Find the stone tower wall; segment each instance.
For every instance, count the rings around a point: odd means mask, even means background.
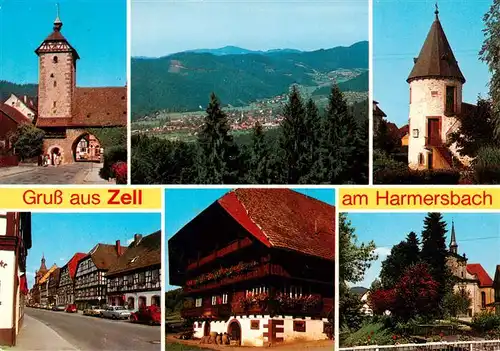
[[[72,100],[75,88],[75,63],[72,53],[41,53],[39,60],[39,90],[38,111],[39,117],[64,117],[68,118],[72,116]],[[57,57],[57,62],[53,59]]]

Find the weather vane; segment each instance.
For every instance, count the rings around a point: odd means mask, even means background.
[[[439,14],[438,3],[436,0],[435,7],[435,12],[436,16]]]

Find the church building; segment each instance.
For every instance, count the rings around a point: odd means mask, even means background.
[[[97,136],[91,133],[91,129],[100,128],[126,127],[127,123],[127,87],[76,87],[77,62],[80,58],[78,52],[61,33],[63,24],[58,15],[54,23],[53,31],[40,45],[35,51],[39,58],[38,108],[36,122],[36,126],[44,130],[46,134],[44,142],[44,154],[49,155],[50,165],[59,162],[64,164],[76,162],[101,162],[103,150]]]
[[[447,169],[468,166],[470,162],[468,158],[460,155],[457,151],[455,145],[448,145],[449,136],[458,130],[460,116],[471,113],[474,109],[474,105],[463,103],[462,98],[462,88],[466,80],[460,69],[451,47],[445,34],[439,18],[439,12],[436,5],[435,19],[419,54],[414,60],[414,65],[407,79],[410,86],[409,99],[408,163],[411,169]]]
[[[451,240],[449,246],[449,255],[447,261],[448,266],[456,278],[455,291],[462,289],[468,292],[472,301],[466,316],[471,317],[483,311],[488,311],[492,312],[495,299],[495,295],[493,281],[481,264],[477,263],[469,264],[465,254],[462,255],[458,254],[458,244],[456,238],[454,223],[452,222]]]

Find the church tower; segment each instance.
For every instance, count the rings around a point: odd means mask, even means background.
[[[61,29],[63,25],[59,17],[59,9],[54,24],[53,31],[42,43],[35,51],[39,58],[39,75],[38,98],[38,119],[51,118],[71,118],[72,114],[73,98],[76,85],[76,62],[79,58],[77,51],[73,48],[61,33]]]
[[[454,254],[458,254],[458,245],[456,241],[456,237],[455,233],[454,222],[452,221],[451,239],[450,242],[449,249],[450,253]]]
[[[418,57],[414,59],[414,66],[407,80],[410,86],[409,138],[408,145],[408,162],[411,169],[437,169],[450,168],[453,163],[452,152],[445,145],[450,133],[457,129],[457,116],[461,113],[462,103],[462,86],[465,80],[439,20],[439,12],[436,3],[435,18]]]

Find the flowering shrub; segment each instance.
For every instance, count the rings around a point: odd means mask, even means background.
[[[116,184],[127,184],[127,174],[128,170],[127,163],[122,161],[120,161],[113,164],[112,169],[113,174],[116,180]]]
[[[378,289],[373,291],[369,293],[368,300],[369,304],[372,309],[374,314],[379,315],[383,314],[386,311],[391,310],[394,305],[396,296],[395,295],[395,289]]]
[[[204,274],[196,278],[197,279],[187,281],[186,284],[189,287],[197,286],[211,281],[217,281],[221,279],[235,275],[241,274],[241,273],[249,271],[253,268],[258,265],[257,261],[247,263],[241,262],[234,266],[227,268],[221,268],[213,272]]]
[[[253,306],[257,306],[261,308],[264,308],[269,300],[269,295],[266,293],[258,293],[254,294],[250,293],[245,296],[240,297],[237,301],[239,307],[243,309],[244,310],[246,310]]]

